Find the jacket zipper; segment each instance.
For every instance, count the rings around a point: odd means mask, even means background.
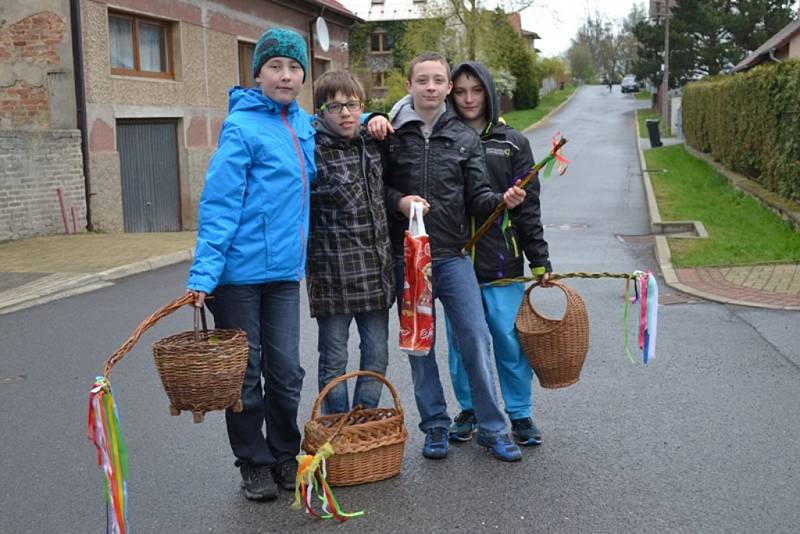
[[[429,137],[425,137],[425,141],[423,157],[423,198],[427,200],[429,196],[428,193],[428,162],[429,148],[430,144]]]
[[[281,118],[289,131],[293,140],[294,145],[301,171],[302,189],[301,210],[301,214],[305,212],[305,204],[307,184],[307,177],[302,152],[298,139],[294,130],[288,120],[287,113],[287,108],[285,105],[281,110]],[[302,252],[305,248],[304,235],[301,219],[298,230],[301,244],[300,251],[301,256],[298,259],[298,266],[301,264],[300,259],[302,256]],[[301,276],[299,266],[296,271],[297,277]]]

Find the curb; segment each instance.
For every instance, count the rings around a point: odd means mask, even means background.
[[[675,270],[671,263],[671,252],[668,245],[667,236],[663,235],[655,235],[655,257],[665,283],[669,286],[684,293],[710,301],[741,306],[770,309],[793,310],[797,308],[770,305],[748,301],[741,301],[728,298],[696,289],[683,283],[679,279]],[[640,167],[647,201],[651,233],[655,233],[669,223],[662,221],[656,202],[650,177],[650,173],[647,169],[643,151],[640,142],[640,129],[635,112],[634,117],[637,150],[639,154]],[[704,226],[700,223],[707,238]],[[695,223],[699,221],[690,221]]]
[[[17,292],[13,289],[6,292],[9,296],[0,302],[0,315],[17,311],[33,306],[113,285],[113,281],[129,276],[192,260],[194,253],[194,249],[187,249],[178,252],[162,255],[94,273],[87,273],[83,275],[79,273],[74,277],[40,290],[27,291],[21,290]]]
[[[582,86],[580,87],[576,87],[574,91],[560,104],[549,112],[542,118],[537,121],[520,132],[524,134],[530,133],[536,129],[544,125],[544,123],[550,119],[552,115],[559,111],[569,102]]]

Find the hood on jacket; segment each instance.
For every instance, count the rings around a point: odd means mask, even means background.
[[[411,95],[406,95],[393,106],[389,113],[389,119],[392,125],[395,129],[399,128],[408,123],[416,121],[420,122],[424,122],[413,107],[413,101]],[[449,106],[446,99],[442,106],[434,118],[433,123],[435,124],[447,111]]]
[[[488,69],[481,63],[473,61],[468,61],[456,65],[452,70],[450,76],[451,80],[455,80],[459,76],[465,72],[478,79],[486,90],[487,96],[485,114],[488,123],[493,125],[498,122],[500,114],[500,108],[499,97],[496,92],[492,76]],[[452,106],[452,92],[448,99]],[[456,110],[454,104],[452,109]]]
[[[282,106],[263,94],[260,88],[244,88],[240,86],[234,86],[229,91],[229,98],[228,109],[229,113],[236,111],[258,111],[275,113],[280,111]],[[290,113],[298,109],[298,104],[294,98],[288,106],[287,111]]]

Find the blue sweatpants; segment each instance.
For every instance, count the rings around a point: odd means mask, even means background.
[[[532,409],[532,371],[518,341],[515,328],[515,320],[517,312],[524,296],[525,287],[522,282],[503,286],[488,286],[480,289],[487,323],[491,334],[498,377],[506,412],[511,420],[530,417]],[[446,317],[448,341],[448,360],[450,373],[456,398],[462,410],[472,410],[472,402],[469,385],[460,354],[455,345],[449,319]]]

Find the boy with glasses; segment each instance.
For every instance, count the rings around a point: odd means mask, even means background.
[[[351,322],[355,320],[361,340],[360,369],[385,374],[388,361],[388,315],[394,299],[393,262],[384,200],[383,171],[379,147],[360,126],[364,96],[363,89],[352,75],[345,71],[328,71],[315,83],[314,100],[317,107],[315,160],[317,168],[317,181],[311,185],[311,215],[307,270],[307,286],[311,315],[317,319],[319,360],[318,379],[320,391],[332,380],[345,373],[348,359],[348,335]],[[381,383],[373,378],[359,377],[354,390],[353,406],[376,407],[380,399]],[[340,383],[325,397],[322,407],[324,414],[347,413],[350,409],[346,383]]]

